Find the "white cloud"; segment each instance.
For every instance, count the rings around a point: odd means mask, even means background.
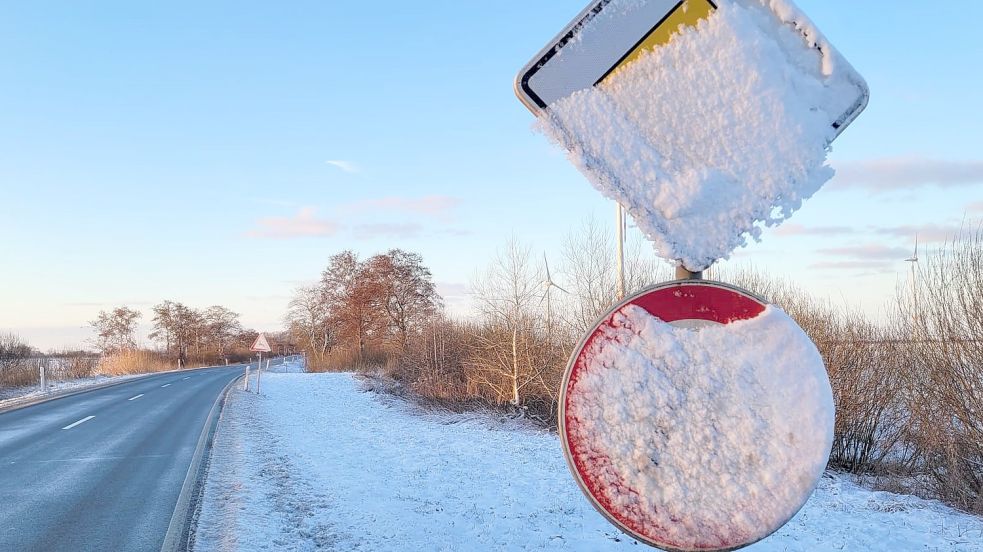
[[[246,233],[247,237],[261,238],[284,239],[302,237],[329,237],[335,235],[341,227],[337,222],[325,219],[317,218],[315,207],[303,207],[292,217],[267,217],[259,219],[256,223],[256,228]]]
[[[333,166],[347,173],[351,174],[355,174],[359,173],[361,169],[355,164],[349,161],[343,160],[328,160],[324,162],[329,165]]]
[[[820,249],[816,252],[821,255],[850,258],[865,261],[885,260],[886,261],[903,260],[911,253],[906,248],[894,247],[878,244],[866,244],[861,245],[837,247]]]
[[[420,224],[410,223],[371,223],[358,225],[353,228],[352,232],[355,239],[371,239],[383,237],[410,239],[419,237],[423,229]]]
[[[909,158],[888,158],[863,161],[846,162],[836,167],[837,174],[828,186],[833,189],[859,188],[874,192],[884,192],[898,190],[905,190],[930,186],[945,188],[952,188],[983,184],[983,161],[976,160],[964,161],[938,160],[913,157]]]

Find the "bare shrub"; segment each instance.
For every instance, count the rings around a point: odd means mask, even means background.
[[[729,282],[749,290],[785,310],[812,339],[824,360],[829,377],[837,410],[830,466],[853,473],[874,474],[881,472],[886,460],[898,465],[910,462],[913,453],[903,440],[903,434],[907,431],[903,387],[904,381],[896,348],[888,332],[859,313],[835,307],[827,301],[817,300],[788,280],[774,278],[748,266],[723,274]]]
[[[963,231],[937,250],[919,259],[918,268],[909,284],[899,288],[896,325],[899,347],[906,366],[908,401],[907,406],[912,420],[909,438],[917,449],[917,470],[926,475],[932,492],[948,502],[968,511],[983,512],[983,227],[972,231]]]
[[[435,316],[428,327],[424,328],[409,339],[404,353],[399,357],[391,361],[385,373],[420,396],[442,401],[466,401],[475,397],[469,391],[466,364],[474,328],[467,324],[452,321],[442,316]]]
[[[32,347],[15,335],[10,333],[2,333],[0,337],[0,386],[7,387],[16,387],[36,384],[39,378],[39,374],[37,366],[37,361],[32,359],[36,353]]]
[[[94,374],[96,368],[99,362],[99,357],[80,351],[58,353],[49,361],[54,361],[59,367],[57,372],[59,377],[66,379],[78,379],[90,377]]]
[[[148,373],[172,370],[177,368],[176,363],[161,353],[143,350],[125,350],[104,356],[100,359],[95,371],[99,374],[109,376]]]
[[[363,348],[349,347],[337,347],[319,358],[308,356],[307,372],[324,372],[373,371],[384,367],[390,358],[387,349],[363,344]]]

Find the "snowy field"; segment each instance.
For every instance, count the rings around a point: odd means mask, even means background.
[[[268,373],[263,376],[261,396],[234,390],[223,414],[216,439],[194,549],[201,551],[262,550],[641,550],[640,545],[620,534],[589,506],[568,473],[555,435],[499,420],[493,415],[428,413],[395,398],[362,391],[360,383],[349,374]],[[826,475],[808,505],[777,534],[747,549],[752,551],[905,550],[936,550],[983,551],[983,520],[917,498],[864,490],[842,476]]]

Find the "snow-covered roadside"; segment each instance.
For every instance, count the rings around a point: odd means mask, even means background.
[[[589,506],[567,472],[556,435],[500,422],[491,416],[422,413],[397,399],[362,391],[359,382],[347,374],[268,374],[263,376],[263,396],[234,391],[223,414],[215,442],[196,539],[196,550],[539,550],[640,550]],[[914,497],[864,490],[840,475],[826,475],[811,501],[789,524],[773,536],[747,549],[755,551],[838,550],[942,550],[983,551],[983,520]]]
[[[0,410],[8,407],[42,398],[47,395],[53,395],[82,389],[112,382],[123,381],[147,374],[133,374],[118,376],[108,376],[100,375],[84,378],[61,380],[52,380],[48,382],[47,393],[42,393],[38,385],[0,389]]]

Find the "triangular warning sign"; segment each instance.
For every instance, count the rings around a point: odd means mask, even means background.
[[[272,350],[268,341],[264,333],[260,333],[257,337],[255,341],[250,350],[256,352],[271,352]]]

